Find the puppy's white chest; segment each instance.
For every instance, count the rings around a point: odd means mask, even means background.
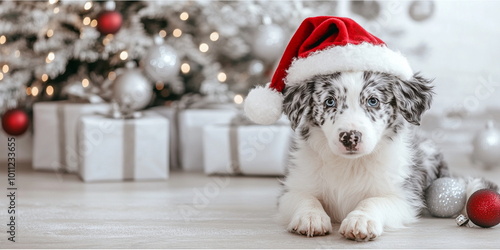
[[[335,169],[329,169],[323,173],[324,175],[321,183],[317,183],[322,186],[318,190],[322,190],[318,198],[321,200],[324,207],[327,212],[332,219],[337,222],[341,222],[347,215],[349,213],[354,210],[360,201],[370,197],[381,195],[383,189],[389,189],[388,187],[384,187],[385,185],[378,180],[377,177],[363,169],[354,169],[351,171],[335,171]]]

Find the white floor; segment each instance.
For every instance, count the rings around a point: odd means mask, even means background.
[[[7,242],[6,225],[8,221],[6,196],[0,196],[0,221],[2,225],[0,232],[0,248],[500,248],[500,225],[489,229],[457,227],[453,219],[426,218],[404,230],[386,233],[375,241],[360,243],[343,239],[337,232],[327,236],[310,238],[288,233],[272,219],[276,212],[276,198],[281,191],[277,178],[233,177],[208,177],[200,173],[190,173],[174,172],[168,181],[148,182],[84,183],[76,176],[34,171],[26,164],[17,167],[17,178],[18,182],[16,243]],[[500,183],[500,168],[484,173]],[[7,190],[6,170],[0,172],[0,188]],[[335,225],[335,231],[340,227]]]

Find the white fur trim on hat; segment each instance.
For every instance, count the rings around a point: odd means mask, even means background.
[[[337,72],[350,71],[368,71],[383,72],[395,75],[404,80],[408,80],[413,76],[413,72],[406,58],[398,52],[395,52],[383,45],[375,45],[367,43],[363,43],[357,45],[349,44],[345,46],[335,46],[327,48],[323,50],[312,53],[306,57],[295,59],[287,70],[286,85],[293,85],[316,75],[329,74]]]
[[[277,91],[268,87],[269,83],[266,87],[259,86],[251,90],[245,100],[244,107],[245,113],[249,119],[256,123],[266,125],[273,124],[282,116],[283,95]]]

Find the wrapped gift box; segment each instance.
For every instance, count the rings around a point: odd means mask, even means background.
[[[40,102],[35,104],[33,108],[34,112],[34,122],[33,155],[32,164],[34,169],[50,170],[57,171],[62,170],[73,173],[76,173],[78,169],[78,160],[76,140],[77,132],[77,124],[81,116],[89,114],[104,113],[109,113],[111,107],[109,104],[101,103],[97,104],[83,103],[75,103],[67,101],[59,101],[55,102]]]
[[[232,124],[220,125],[207,125],[203,129],[204,170],[206,174],[236,174],[253,175],[280,176],[285,174],[288,158],[290,141],[293,132],[287,122],[281,124],[264,126],[260,125],[236,125]]]
[[[149,111],[153,111],[165,117],[169,120],[169,157],[170,155],[169,163],[170,169],[180,169],[179,154],[179,147],[180,149],[179,141],[178,114],[180,109],[176,107],[159,106],[149,109]]]
[[[162,180],[168,178],[168,169],[169,123],[166,118],[154,112],[145,112],[142,117],[134,119],[115,119],[99,115],[92,115],[81,117],[79,125],[78,141],[79,163],[79,173],[82,179],[87,182],[94,181],[139,180]]]
[[[227,124],[241,111],[235,108],[227,108],[225,109],[188,109],[181,111],[180,110],[178,124],[179,128],[180,154],[180,163],[183,169],[187,171],[203,171],[203,126],[220,123]]]

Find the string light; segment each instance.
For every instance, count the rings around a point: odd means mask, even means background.
[[[184,21],[188,20],[189,16],[190,15],[186,12],[182,12],[180,15],[180,19],[183,21]]]
[[[82,87],[86,88],[87,87],[88,87],[90,83],[88,79],[84,78],[82,81]]]
[[[98,23],[99,22],[95,19],[94,19],[90,22],[90,26],[92,27],[96,27]]]
[[[44,82],[46,82],[48,79],[49,78],[47,74],[43,74],[41,77],[41,80]]]
[[[210,40],[215,42],[216,41],[219,39],[219,35],[218,32],[212,32],[210,35]]]
[[[51,63],[55,58],[55,54],[53,52],[49,52],[49,53],[46,58],[46,63]]]
[[[116,79],[116,73],[113,71],[112,71],[108,73],[108,79],[112,81]]]
[[[52,37],[54,35],[54,31],[52,29],[48,29],[46,34],[48,38],[49,36],[49,38]]]
[[[54,14],[60,13],[58,12],[60,11],[59,7],[55,7],[53,11]]]
[[[162,82],[156,82],[155,87],[159,92],[161,90],[164,89],[164,83]]]
[[[160,30],[159,32],[159,36],[163,38],[166,37],[167,33],[165,30]]]
[[[7,36],[3,35],[1,36],[0,37],[0,44],[5,44],[6,42],[6,37]]]
[[[225,82],[227,80],[227,76],[224,72],[220,72],[217,76],[218,81],[223,82]]]
[[[114,37],[113,34],[109,34],[107,35],[106,35],[102,42],[104,44],[102,45],[106,45],[109,44]]]
[[[89,17],[85,17],[83,20],[83,24],[85,25],[89,25],[91,21],[91,18]]]
[[[54,92],[54,88],[50,85],[48,87],[47,85],[46,91],[47,95],[52,96]]]
[[[26,95],[30,96],[32,94],[31,87],[27,87],[26,90]]]
[[[242,104],[243,102],[243,97],[241,95],[237,94],[238,95],[235,95],[233,99],[236,104]]]
[[[84,10],[90,10],[92,7],[92,3],[93,2],[89,1],[85,3],[84,6]]]
[[[36,87],[32,87],[31,92],[32,96],[37,96],[39,92],[38,88],[35,86]]]
[[[209,49],[209,48],[208,44],[205,43],[201,43],[199,47],[199,50],[204,53],[208,51]]]
[[[105,45],[106,46],[107,45],[111,42],[110,41],[107,37],[105,38],[104,38],[102,42],[104,46]]]
[[[5,65],[3,65],[2,69],[3,73],[8,73],[9,69],[9,67],[6,63]]]
[[[185,74],[189,73],[190,71],[190,65],[187,63],[183,63],[181,66],[181,72]]]
[[[128,57],[128,52],[126,51],[122,51],[119,56],[122,61],[123,59],[123,61],[127,59]]]
[[[49,4],[53,5],[54,4],[58,2],[58,0],[49,0],[49,2],[48,0]]]
[[[0,72],[0,80],[2,80],[4,76],[4,74]]]
[[[182,31],[181,30],[177,28],[178,29],[174,29],[172,33],[174,37],[178,38],[179,37],[182,35]]]

